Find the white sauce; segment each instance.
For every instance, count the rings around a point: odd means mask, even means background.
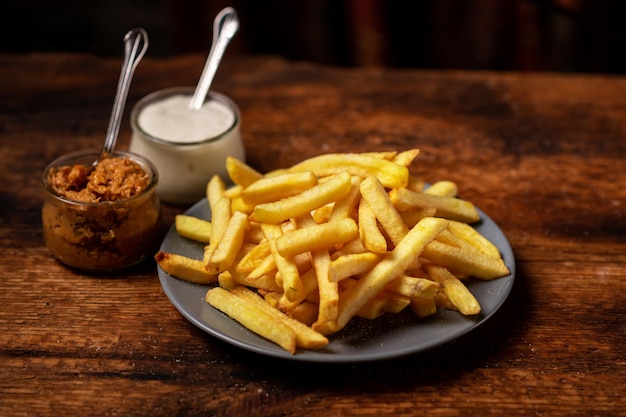
[[[189,143],[202,141],[219,135],[229,129],[235,121],[235,116],[231,110],[223,104],[214,100],[210,100],[204,103],[203,107],[197,110],[189,109],[190,97],[182,95],[175,95],[154,102],[146,106],[138,116],[138,123],[145,132],[154,137],[174,143]]]

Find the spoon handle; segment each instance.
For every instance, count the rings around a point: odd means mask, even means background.
[[[103,149],[103,153],[110,154],[113,150],[119,132],[120,124],[123,114],[125,102],[126,102],[132,76],[136,67],[148,48],[148,39],[146,31],[141,28],[130,30],[124,37],[124,47],[125,53],[124,60],[117,88],[116,94]]]
[[[231,7],[226,7],[218,13],[214,21],[213,28],[213,42],[209,54],[199,81],[189,105],[189,109],[196,110],[201,108],[203,104],[226,47],[239,28],[239,23],[236,11]]]

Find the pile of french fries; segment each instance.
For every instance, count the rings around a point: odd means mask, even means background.
[[[289,168],[262,174],[240,160],[228,158],[225,167],[234,186],[227,188],[223,178],[215,175],[207,185],[207,202],[213,215],[210,221],[186,215],[177,215],[175,226],[181,236],[204,244],[203,259],[194,259],[173,253],[160,252],[154,257],[164,271],[177,278],[200,284],[212,284],[206,294],[205,301],[252,331],[293,353],[300,349],[321,349],[329,343],[328,336],[344,328],[354,316],[369,319],[411,308],[419,318],[434,314],[438,308],[454,309],[465,315],[477,315],[481,307],[464,283],[469,277],[488,280],[508,275],[509,271],[496,247],[469,224],[479,221],[479,214],[472,203],[457,197],[457,185],[449,181],[439,181],[426,188],[420,179],[410,174],[409,167],[420,152],[416,148],[401,152],[327,154],[311,158]]]

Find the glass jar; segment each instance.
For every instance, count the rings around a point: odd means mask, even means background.
[[[131,126],[133,131],[129,148],[131,152],[144,156],[153,162],[159,171],[160,179],[157,192],[162,201],[177,204],[192,204],[206,196],[206,185],[213,175],[219,175],[227,182],[228,177],[225,165],[226,157],[231,156],[243,161],[246,156],[240,132],[241,118],[239,110],[235,103],[225,95],[210,90],[200,111],[187,108],[195,90],[191,87],[176,87],[155,92],[141,99],[133,108],[131,114]]]
[[[147,184],[144,188],[128,197],[122,197],[118,199],[84,202],[69,198],[67,193],[61,191],[51,183],[52,175],[62,167],[89,168],[99,156],[98,152],[84,151],[63,155],[48,165],[43,175],[43,187],[45,191],[45,199],[42,210],[43,235],[48,249],[57,260],[73,268],[87,272],[111,272],[132,266],[153,255],[157,251],[160,238],[160,202],[155,192],[158,181],[158,173],[153,164],[143,157],[126,152],[114,152],[109,158],[128,159],[141,167],[147,177]],[[109,192],[116,193],[112,188]]]

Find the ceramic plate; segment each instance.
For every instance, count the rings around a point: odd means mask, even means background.
[[[265,355],[297,361],[340,363],[361,362],[388,359],[427,350],[451,341],[471,331],[484,322],[497,311],[507,298],[512,288],[515,274],[515,260],[510,244],[501,230],[486,214],[479,210],[481,221],[475,225],[476,229],[498,247],[511,274],[505,277],[489,281],[473,280],[467,285],[482,306],[482,312],[474,317],[466,317],[456,312],[440,309],[435,315],[425,319],[418,319],[410,309],[398,314],[389,314],[374,320],[353,319],[345,328],[329,337],[330,342],[325,349],[317,351],[300,350],[294,355],[290,354],[271,342],[253,333],[204,301],[205,292],[211,287],[186,282],[169,275],[158,267],[158,273],[161,284],[168,298],[179,312],[192,323],[208,333],[235,346]],[[204,245],[178,236],[173,224],[162,242],[161,250],[201,259]],[[203,199],[189,209],[185,214],[211,220],[211,214],[207,201]]]

